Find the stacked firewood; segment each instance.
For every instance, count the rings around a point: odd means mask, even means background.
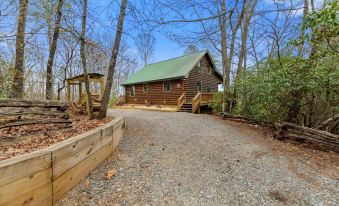
[[[0,129],[9,128],[27,125],[40,124],[64,124],[68,125],[72,123],[69,119],[69,116],[66,111],[68,107],[68,103],[56,101],[48,101],[26,100],[4,99],[0,99]]]
[[[275,130],[275,138],[282,140],[283,139],[289,139],[299,141],[305,141],[317,144],[317,145],[328,148],[334,151],[339,152],[339,135],[326,131],[329,128],[333,128],[333,124],[337,124],[339,117],[339,115],[336,115],[333,117],[320,124],[316,128],[311,128],[299,125],[286,122],[279,122],[271,123],[273,122],[260,121],[250,118],[237,115],[222,113],[223,119],[228,119],[234,121],[242,122],[267,126]]]

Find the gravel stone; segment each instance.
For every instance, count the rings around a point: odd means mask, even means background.
[[[161,112],[130,109],[132,110],[109,110],[112,115],[125,115],[127,119],[127,130],[123,139],[114,155],[103,163],[60,201],[57,205],[227,205],[339,205],[339,157],[337,153],[315,150],[295,143],[273,140],[267,131],[259,127],[223,120],[216,116],[200,114]],[[113,168],[117,169],[117,174],[110,179],[105,178],[107,171]]]

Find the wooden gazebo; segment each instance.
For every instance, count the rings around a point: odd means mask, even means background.
[[[88,112],[88,100],[85,88],[85,78],[84,74],[83,74],[75,76],[66,79],[66,97],[69,102],[73,102],[77,104],[77,105],[81,105]],[[103,96],[104,90],[104,88],[105,76],[99,73],[88,73],[89,77],[89,82],[91,86],[94,85],[94,91],[91,91],[91,94],[93,102],[93,109],[95,110],[99,108],[100,108]],[[76,90],[76,86],[78,89],[78,97],[76,100],[75,96]],[[99,84],[99,91],[97,85],[97,84]]]

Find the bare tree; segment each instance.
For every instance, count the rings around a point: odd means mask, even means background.
[[[298,50],[298,56],[301,57],[303,52],[304,42],[305,31],[305,27],[302,25],[301,24],[300,37],[302,41],[302,44],[299,45]],[[308,4],[309,4],[308,0],[304,0],[303,18],[303,22],[304,22],[306,17],[308,13],[309,8]],[[314,7],[314,4],[313,5]]]
[[[240,79],[240,76],[246,66],[245,62],[246,60],[247,41],[248,33],[250,22],[254,12],[257,2],[257,0],[250,0],[249,3],[251,5],[248,13],[245,13],[245,16],[243,24],[241,30],[241,46],[239,54],[238,68],[237,71],[237,80]]]
[[[297,119],[300,112],[301,106],[302,96],[304,91],[302,89],[296,88],[291,92],[292,101],[291,102],[288,106],[288,111],[287,120],[288,122],[297,123],[298,121],[298,119]],[[302,54],[304,45],[305,27],[301,24],[300,39],[302,40],[302,44],[299,45],[298,50],[298,57],[302,58]],[[306,16],[308,13],[309,6],[308,5],[308,0],[304,0],[303,3],[304,3],[303,16],[303,20],[302,24],[305,20]]]
[[[90,119],[94,118],[93,113],[93,106],[91,94],[90,89],[89,76],[87,71],[86,60],[85,46],[86,30],[87,9],[87,0],[83,0],[83,5],[82,24],[82,28],[81,35],[80,39],[81,39],[80,49],[80,53],[82,64],[85,82],[85,85],[87,102],[86,106],[88,107],[87,111],[90,118]]]
[[[219,17],[219,22],[221,33],[221,45],[222,51],[221,53],[222,59],[223,77],[223,90],[224,96],[222,104],[222,111],[225,111],[226,109],[226,105],[225,98],[227,94],[229,88],[230,72],[230,68],[226,66],[228,65],[227,49],[226,22],[226,17],[225,15],[221,15],[223,16]],[[221,9],[223,13],[226,13],[226,5],[225,0],[222,0],[222,2]]]
[[[52,41],[50,48],[48,60],[47,64],[46,75],[46,99],[48,100],[52,99],[52,92],[53,72],[53,67],[56,49],[57,49],[57,44],[59,36],[60,24],[61,19],[62,15],[62,5],[63,7],[64,0],[59,0],[58,3],[56,15],[57,14],[54,30]]]
[[[198,52],[199,50],[197,46],[193,44],[189,44],[184,51],[184,54],[192,54]]]
[[[116,33],[114,43],[112,50],[112,53],[111,58],[109,63],[108,72],[103,98],[100,110],[98,117],[101,118],[105,118],[106,116],[108,105],[109,100],[113,83],[114,71],[115,73],[115,68],[117,61],[118,53],[120,46],[121,38],[123,30],[123,27],[125,15],[127,0],[122,0],[121,6],[120,7],[120,11]]]
[[[140,33],[139,35],[138,33],[136,40],[135,39],[135,44],[138,50],[140,57],[140,58],[145,66],[150,63],[151,59],[152,59],[154,54],[155,46],[156,41],[154,37],[151,33]]]
[[[27,14],[28,0],[21,0],[20,2],[20,6],[18,20],[17,28],[16,41],[16,50],[15,65],[13,81],[12,92],[10,96],[12,98],[23,98],[24,88],[24,64],[25,42],[25,36],[26,18]]]

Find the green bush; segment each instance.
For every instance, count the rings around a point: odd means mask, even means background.
[[[214,93],[213,96],[213,102],[209,104],[209,107],[212,108],[213,112],[218,113],[222,111],[222,107],[223,93],[221,92],[216,92],[218,93]]]

